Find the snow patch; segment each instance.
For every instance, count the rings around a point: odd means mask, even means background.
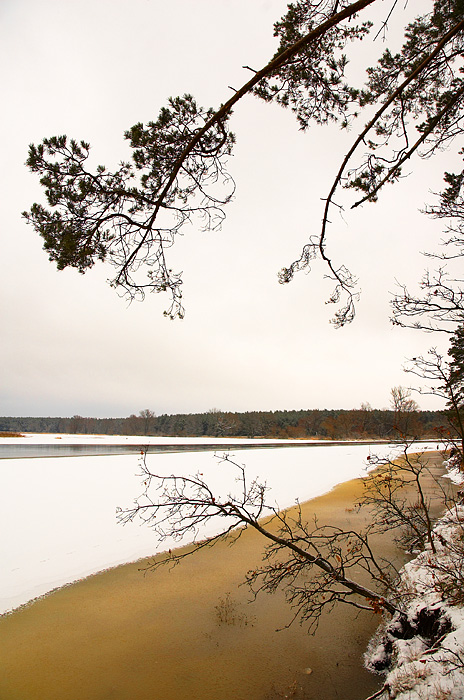
[[[371,641],[365,656],[365,665],[371,671],[385,674],[384,693],[375,697],[402,700],[464,700],[464,505],[456,505],[439,520],[434,529],[434,542],[436,551],[432,552],[430,545],[413,560],[406,564],[400,572],[400,589],[403,599],[407,601],[404,611],[395,615],[390,622],[382,624]],[[457,483],[462,483],[463,475],[454,471],[449,476]]]

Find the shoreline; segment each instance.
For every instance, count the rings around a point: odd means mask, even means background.
[[[58,459],[0,461],[3,485],[6,493],[21,492],[24,516],[20,516],[12,500],[6,504],[1,516],[5,531],[19,532],[15,545],[14,537],[5,543],[5,569],[0,588],[1,612],[6,612],[57,587],[105,569],[151,555],[160,549],[176,548],[180,543],[159,543],[147,527],[139,527],[137,523],[124,528],[115,522],[114,511],[117,506],[125,506],[142,488],[139,454],[118,456],[91,456],[84,460]],[[330,490],[335,484],[366,474],[367,454],[390,452],[392,448],[352,445],[331,447],[319,446],[312,450],[299,449],[232,451],[232,461],[246,462],[248,474],[265,480],[271,489],[270,496],[282,508],[292,505],[299,499],[305,501]],[[218,492],[235,491],[236,465],[223,466],[223,454],[207,451],[194,453],[149,455],[150,469],[168,474],[202,472]],[[214,533],[222,523],[215,522],[206,528],[205,535]],[[68,486],[73,483],[73,499],[69,502]],[[89,508],[88,515],[83,518],[82,511]],[[38,497],[43,491],[44,499]]]
[[[316,696],[321,700],[357,700],[374,692],[381,680],[364,670],[361,657],[380,619],[372,614],[360,615],[348,606],[340,606],[324,617],[315,637],[308,636],[297,624],[278,633],[274,630],[288,623],[292,613],[280,594],[259,596],[255,603],[248,605],[248,591],[241,583],[246,572],[261,559],[263,540],[256,532],[246,531],[231,548],[226,542],[198,552],[171,571],[166,568],[145,575],[139,570],[147,558],[115,567],[59,589],[0,618],[1,664],[0,697],[16,700],[79,700],[128,699],[136,686],[139,700],[218,700],[272,700],[282,698],[293,688],[297,699]],[[320,521],[358,528],[365,516],[352,510],[362,488],[362,478],[337,484],[332,490],[301,505],[306,519],[311,520],[316,513]],[[387,537],[376,542],[385,555],[403,563]],[[222,624],[219,613],[226,607],[231,611],[230,624]]]

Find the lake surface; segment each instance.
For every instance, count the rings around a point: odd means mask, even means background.
[[[0,612],[8,611],[57,587],[110,567],[150,555],[179,543],[159,542],[149,527],[134,522],[123,527],[116,522],[116,507],[128,508],[142,491],[139,461],[143,438],[121,438],[116,445],[104,437],[105,444],[99,444],[93,435],[77,444],[77,436],[58,436],[64,442],[58,447],[45,435],[23,440],[12,447],[30,450],[28,456],[2,459],[0,463],[0,512],[2,575],[0,583]],[[247,467],[248,479],[256,478],[267,484],[270,504],[282,508],[315,497],[332,489],[336,484],[365,474],[368,454],[384,453],[390,449],[387,445],[345,444],[308,444],[273,441],[225,441],[211,440],[169,441],[169,451],[165,439],[163,446],[158,439],[151,447],[146,461],[151,470],[164,475],[201,473],[218,495],[234,491],[237,473],[232,464],[223,461],[214,453],[221,451]],[[104,451],[111,447],[123,451],[112,454]],[[214,534],[214,526],[210,526],[203,536]],[[52,457],[48,451],[65,456]],[[43,447],[47,456],[39,456]],[[77,460],[68,454],[81,456]]]
[[[262,441],[256,440],[230,441],[224,440],[220,442],[210,441],[205,443],[199,437],[197,442],[183,442],[175,439],[171,442],[167,439],[163,442],[132,443],[88,442],[79,443],[75,442],[29,443],[23,441],[19,443],[12,440],[8,443],[0,440],[0,459],[40,458],[47,457],[97,456],[108,455],[139,454],[142,450],[148,453],[156,453],[220,451],[260,449],[273,449],[289,447],[288,441]],[[373,441],[362,441],[350,442],[332,441],[328,442],[318,441],[296,441],[289,444],[294,448],[342,445],[371,445]]]
[[[251,605],[249,589],[242,585],[245,572],[262,563],[263,543],[260,533],[247,530],[234,545],[222,541],[213,548],[202,549],[173,569],[166,567],[154,572],[142,573],[143,562],[118,567],[61,589],[32,605],[0,619],[0,697],[10,700],[105,700],[126,700],[133,697],[135,687],[138,700],[280,700],[291,697],[295,700],[361,700],[378,688],[380,680],[362,669],[362,655],[378,622],[377,615],[361,614],[350,606],[339,606],[323,619],[315,638],[297,624],[282,630],[291,620],[292,614],[281,593],[259,596]],[[358,481],[337,486],[333,491],[303,505],[303,517],[311,521],[316,512],[319,519],[341,527],[363,527],[365,512],[353,512],[353,502],[362,490]],[[390,557],[390,552],[382,547],[382,553]]]

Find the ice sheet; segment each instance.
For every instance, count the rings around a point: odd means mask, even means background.
[[[7,611],[55,588],[106,568],[153,554],[156,550],[169,548],[170,543],[159,544],[152,530],[146,526],[132,523],[123,527],[116,522],[115,507],[130,507],[142,490],[138,455],[102,456],[0,460],[0,513],[2,574],[0,584],[0,612]],[[269,502],[284,507],[316,496],[328,491],[338,483],[365,475],[367,457],[371,450],[367,445],[325,445],[303,448],[258,449],[235,453],[235,461],[246,465],[249,478],[258,477],[269,486]],[[211,485],[220,492],[229,492],[237,487],[233,468],[209,451],[201,453],[152,454],[147,457],[150,470],[166,474],[192,474],[200,471]],[[372,446],[377,455],[388,450],[387,446]]]

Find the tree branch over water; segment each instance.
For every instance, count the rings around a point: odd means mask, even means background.
[[[266,542],[262,566],[248,572],[246,581],[256,596],[260,592],[273,592],[281,587],[294,611],[294,618],[307,624],[312,632],[316,629],[322,612],[341,602],[363,610],[374,611],[383,610],[393,614],[399,611],[395,604],[386,598],[386,593],[392,590],[392,577],[395,573],[390,564],[377,559],[370,546],[368,532],[360,533],[355,530],[304,522],[300,506],[282,511],[267,502],[267,485],[255,479],[248,483],[245,467],[226,455],[221,460],[221,467],[232,468],[237,474],[235,490],[225,496],[215,493],[200,473],[193,476],[162,476],[150,471],[145,454],[142,461],[144,492],[132,508],[119,511],[119,522],[126,523],[140,519],[152,528],[161,542],[173,542],[193,541],[192,548],[169,551],[153,560],[149,568],[154,569],[166,565],[176,565],[202,548],[214,546],[216,542],[226,540],[233,544],[244,531],[251,528],[261,534]],[[212,523],[218,532],[212,536],[204,537],[204,528]],[[360,583],[355,577],[361,572],[372,583],[372,587]]]

